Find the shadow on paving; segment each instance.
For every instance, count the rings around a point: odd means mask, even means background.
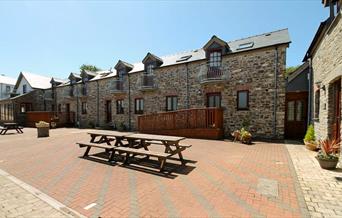
[[[167,178],[172,179],[176,178],[179,174],[182,175],[187,175],[197,167],[185,165],[189,163],[194,164],[198,162],[196,161],[184,159],[185,164],[181,164],[177,158],[169,158],[164,167],[163,172],[160,172],[159,169],[160,164],[158,160],[151,159],[144,157],[143,158],[131,157],[129,160],[129,164],[123,164],[124,157],[120,155],[116,154],[114,157],[115,162],[108,162],[109,157],[109,153],[104,152],[100,152],[85,157],[81,155],[79,158],[92,161],[99,163],[108,165],[113,166],[117,166],[126,168],[146,173]],[[169,161],[176,161],[179,163],[174,163]],[[118,162],[122,162],[119,166]]]

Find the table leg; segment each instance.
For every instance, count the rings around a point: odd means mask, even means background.
[[[94,143],[96,136],[95,135],[91,135],[91,139],[90,142],[93,143]]]
[[[92,147],[88,146],[83,156],[84,157],[88,156],[88,154],[91,148]]]

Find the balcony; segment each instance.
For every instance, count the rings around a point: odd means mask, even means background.
[[[124,83],[123,79],[116,79],[113,81],[112,88],[111,92],[114,94],[118,94],[125,93],[126,91],[125,86],[124,88]]]
[[[143,73],[143,76],[142,74],[141,79],[140,90],[143,91],[155,90],[157,87],[157,85],[155,81],[155,75],[153,74],[149,74]]]
[[[208,64],[201,67],[199,75],[199,79],[201,84],[208,83],[213,83],[222,82],[228,79],[228,76],[226,72],[224,71],[222,66],[216,67],[209,66],[209,64]]]

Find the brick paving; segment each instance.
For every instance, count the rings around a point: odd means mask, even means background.
[[[315,158],[316,152],[307,150],[304,145],[297,144],[293,142],[288,142],[287,147],[292,158],[293,163],[298,176],[299,182],[311,217],[342,217],[342,164],[340,163],[337,169],[333,171],[321,169],[318,162]]]
[[[111,165],[106,162],[92,158],[81,158],[84,150],[77,147],[74,142],[90,139],[85,130],[73,129],[61,129],[51,130],[49,138],[36,138],[36,129],[25,128],[25,134],[19,135],[15,134],[0,136],[0,168],[38,189],[74,210],[88,217],[303,217],[307,216],[306,206],[304,202],[290,157],[284,144],[257,142],[251,146],[225,141],[187,139],[185,143],[194,145],[183,153],[188,162],[185,167],[174,161],[167,162],[166,169],[171,172],[165,174],[159,173],[156,161],[147,161],[122,167],[121,162]],[[94,149],[89,153],[93,154],[102,151]],[[160,150],[164,148],[156,146],[150,149]],[[156,166],[154,170],[146,166]]]

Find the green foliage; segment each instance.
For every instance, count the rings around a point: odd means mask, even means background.
[[[311,123],[311,126],[310,124],[305,135],[304,141],[309,142],[314,142],[316,140],[314,127]]]
[[[333,140],[327,139],[323,140],[320,140],[319,142],[321,149],[317,155],[316,158],[326,160],[335,160],[339,159],[340,148],[340,144],[338,140],[334,139]]]
[[[244,128],[243,127],[240,131],[240,140],[244,143],[249,144],[251,143],[251,139],[252,137],[251,133]]]
[[[285,75],[288,76],[300,67],[300,65],[296,65],[298,66],[291,66],[286,68],[286,70]]]
[[[86,70],[87,71],[91,71],[94,72],[99,71],[102,69],[95,67],[97,66],[91,65],[82,64],[84,65],[80,66],[80,70],[82,71]]]

